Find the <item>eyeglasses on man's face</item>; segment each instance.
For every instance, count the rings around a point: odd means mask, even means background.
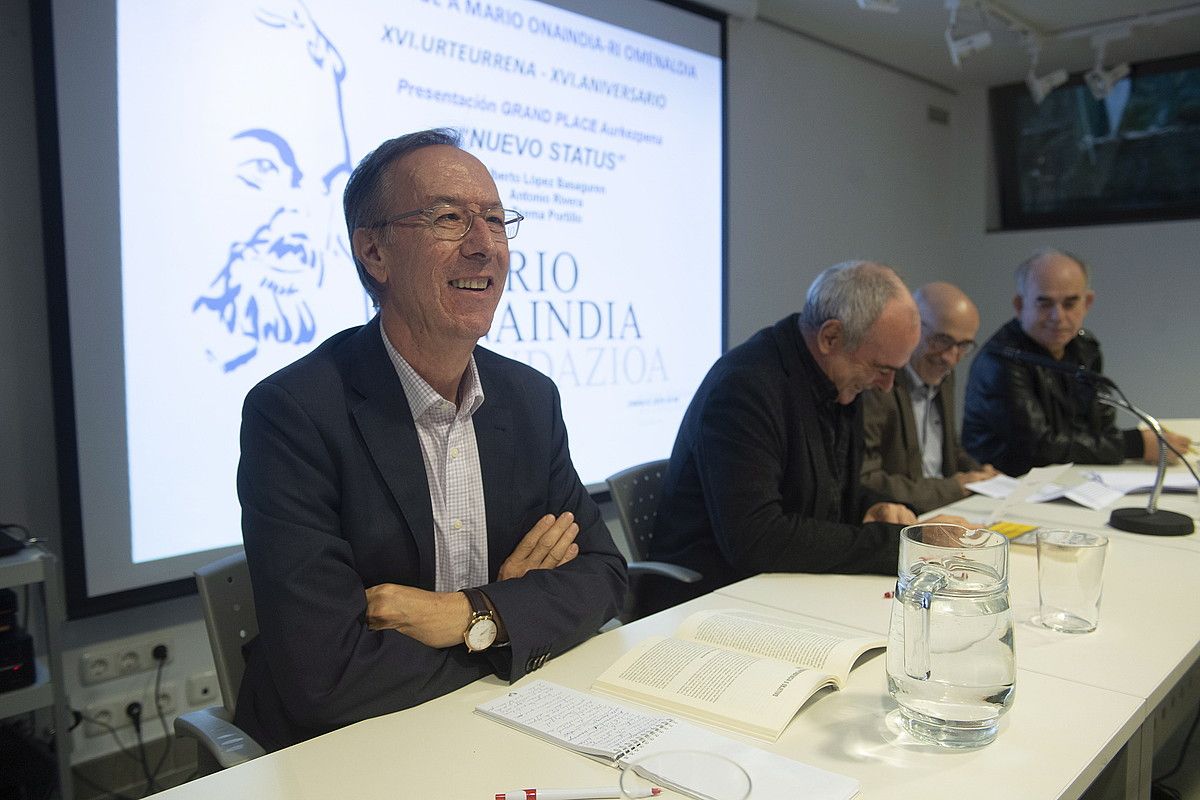
[[[973,340],[956,340],[952,337],[943,333],[931,333],[925,339],[927,349],[930,353],[939,354],[956,348],[960,356],[964,358],[970,355],[977,347],[977,343]]]
[[[515,238],[520,224],[524,217],[516,211],[497,206],[477,212],[457,204],[443,203],[429,207],[406,212],[374,224],[368,227],[380,228],[404,221],[427,225],[435,237],[442,240],[457,241],[463,239],[470,230],[476,217],[481,218],[493,238],[498,241]]]

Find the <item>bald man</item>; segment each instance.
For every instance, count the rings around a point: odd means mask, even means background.
[[[920,337],[919,313],[909,291],[891,269],[873,262],[855,261],[832,266],[813,280],[803,309],[766,328],[720,358],[702,381],[682,421],[664,480],[649,557],[693,568],[704,576],[699,583],[687,585],[664,581],[643,587],[641,611],[654,610],[760,572],[895,573],[901,526],[916,521],[911,509],[861,485],[862,429],[860,394],[870,386],[889,391],[895,374],[905,366]]]
[[[866,486],[910,505],[920,514],[970,495],[965,484],[998,474],[990,464],[982,466],[961,447],[955,428],[954,367],[975,349],[980,319],[976,306],[958,287],[939,281],[918,289],[913,295],[920,314],[921,339],[906,365],[898,374],[890,391],[871,391],[864,394],[864,455],[861,481]]]
[[[1008,347],[1101,373],[1104,367],[1098,340],[1081,326],[1095,299],[1086,265],[1075,255],[1053,249],[1042,249],[1023,262],[1016,270],[1015,317],[995,333],[972,363],[965,399],[963,444],[976,459],[989,460],[1005,473],[1018,476],[1035,467],[1061,463],[1112,464],[1134,457],[1157,463],[1159,442],[1151,431],[1117,429],[1114,409],[1098,402],[1094,386],[1064,373],[1002,357]],[[1167,439],[1182,452],[1191,444],[1189,438],[1167,431]]]

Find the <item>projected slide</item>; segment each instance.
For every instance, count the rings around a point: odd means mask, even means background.
[[[462,130],[465,146],[490,167],[503,203],[526,216],[512,245],[509,281],[485,346],[531,365],[554,379],[561,390],[574,458],[585,483],[595,483],[624,466],[668,455],[683,409],[720,348],[722,243],[721,152],[721,63],[718,58],[537,2],[268,0],[206,0],[199,14],[194,0],[119,0],[117,4],[117,72],[122,308],[132,561],[145,562],[240,543],[239,511],[234,488],[242,398],[257,380],[293,361],[339,330],[368,321],[374,312],[354,273],[341,207],[341,193],[352,166],[382,140],[417,129],[448,126]]]

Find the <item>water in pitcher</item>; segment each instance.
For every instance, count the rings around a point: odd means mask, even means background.
[[[902,564],[894,600],[887,656],[888,690],[899,706],[904,727],[917,738],[949,747],[976,747],[992,741],[997,734],[999,719],[1013,703],[1015,673],[1012,617],[1006,580],[1007,542],[996,533],[964,530],[964,535],[951,546],[902,546]]]

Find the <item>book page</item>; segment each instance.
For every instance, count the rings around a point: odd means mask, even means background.
[[[886,645],[886,638],[874,635],[855,635],[816,626],[801,620],[737,610],[702,611],[689,617],[679,628],[678,637],[739,651],[777,659],[797,665],[830,672],[838,677],[838,684],[844,682],[856,659],[868,650]]]
[[[652,636],[620,659],[595,681],[593,688],[752,735],[775,739],[806,700],[820,688],[833,682],[831,675],[778,660],[720,648],[694,641]]]
[[[477,712],[577,751],[614,760],[621,754],[633,748],[651,733],[671,721],[668,717],[635,711],[584,693],[544,681],[536,681],[519,690],[513,691],[477,707]]]

